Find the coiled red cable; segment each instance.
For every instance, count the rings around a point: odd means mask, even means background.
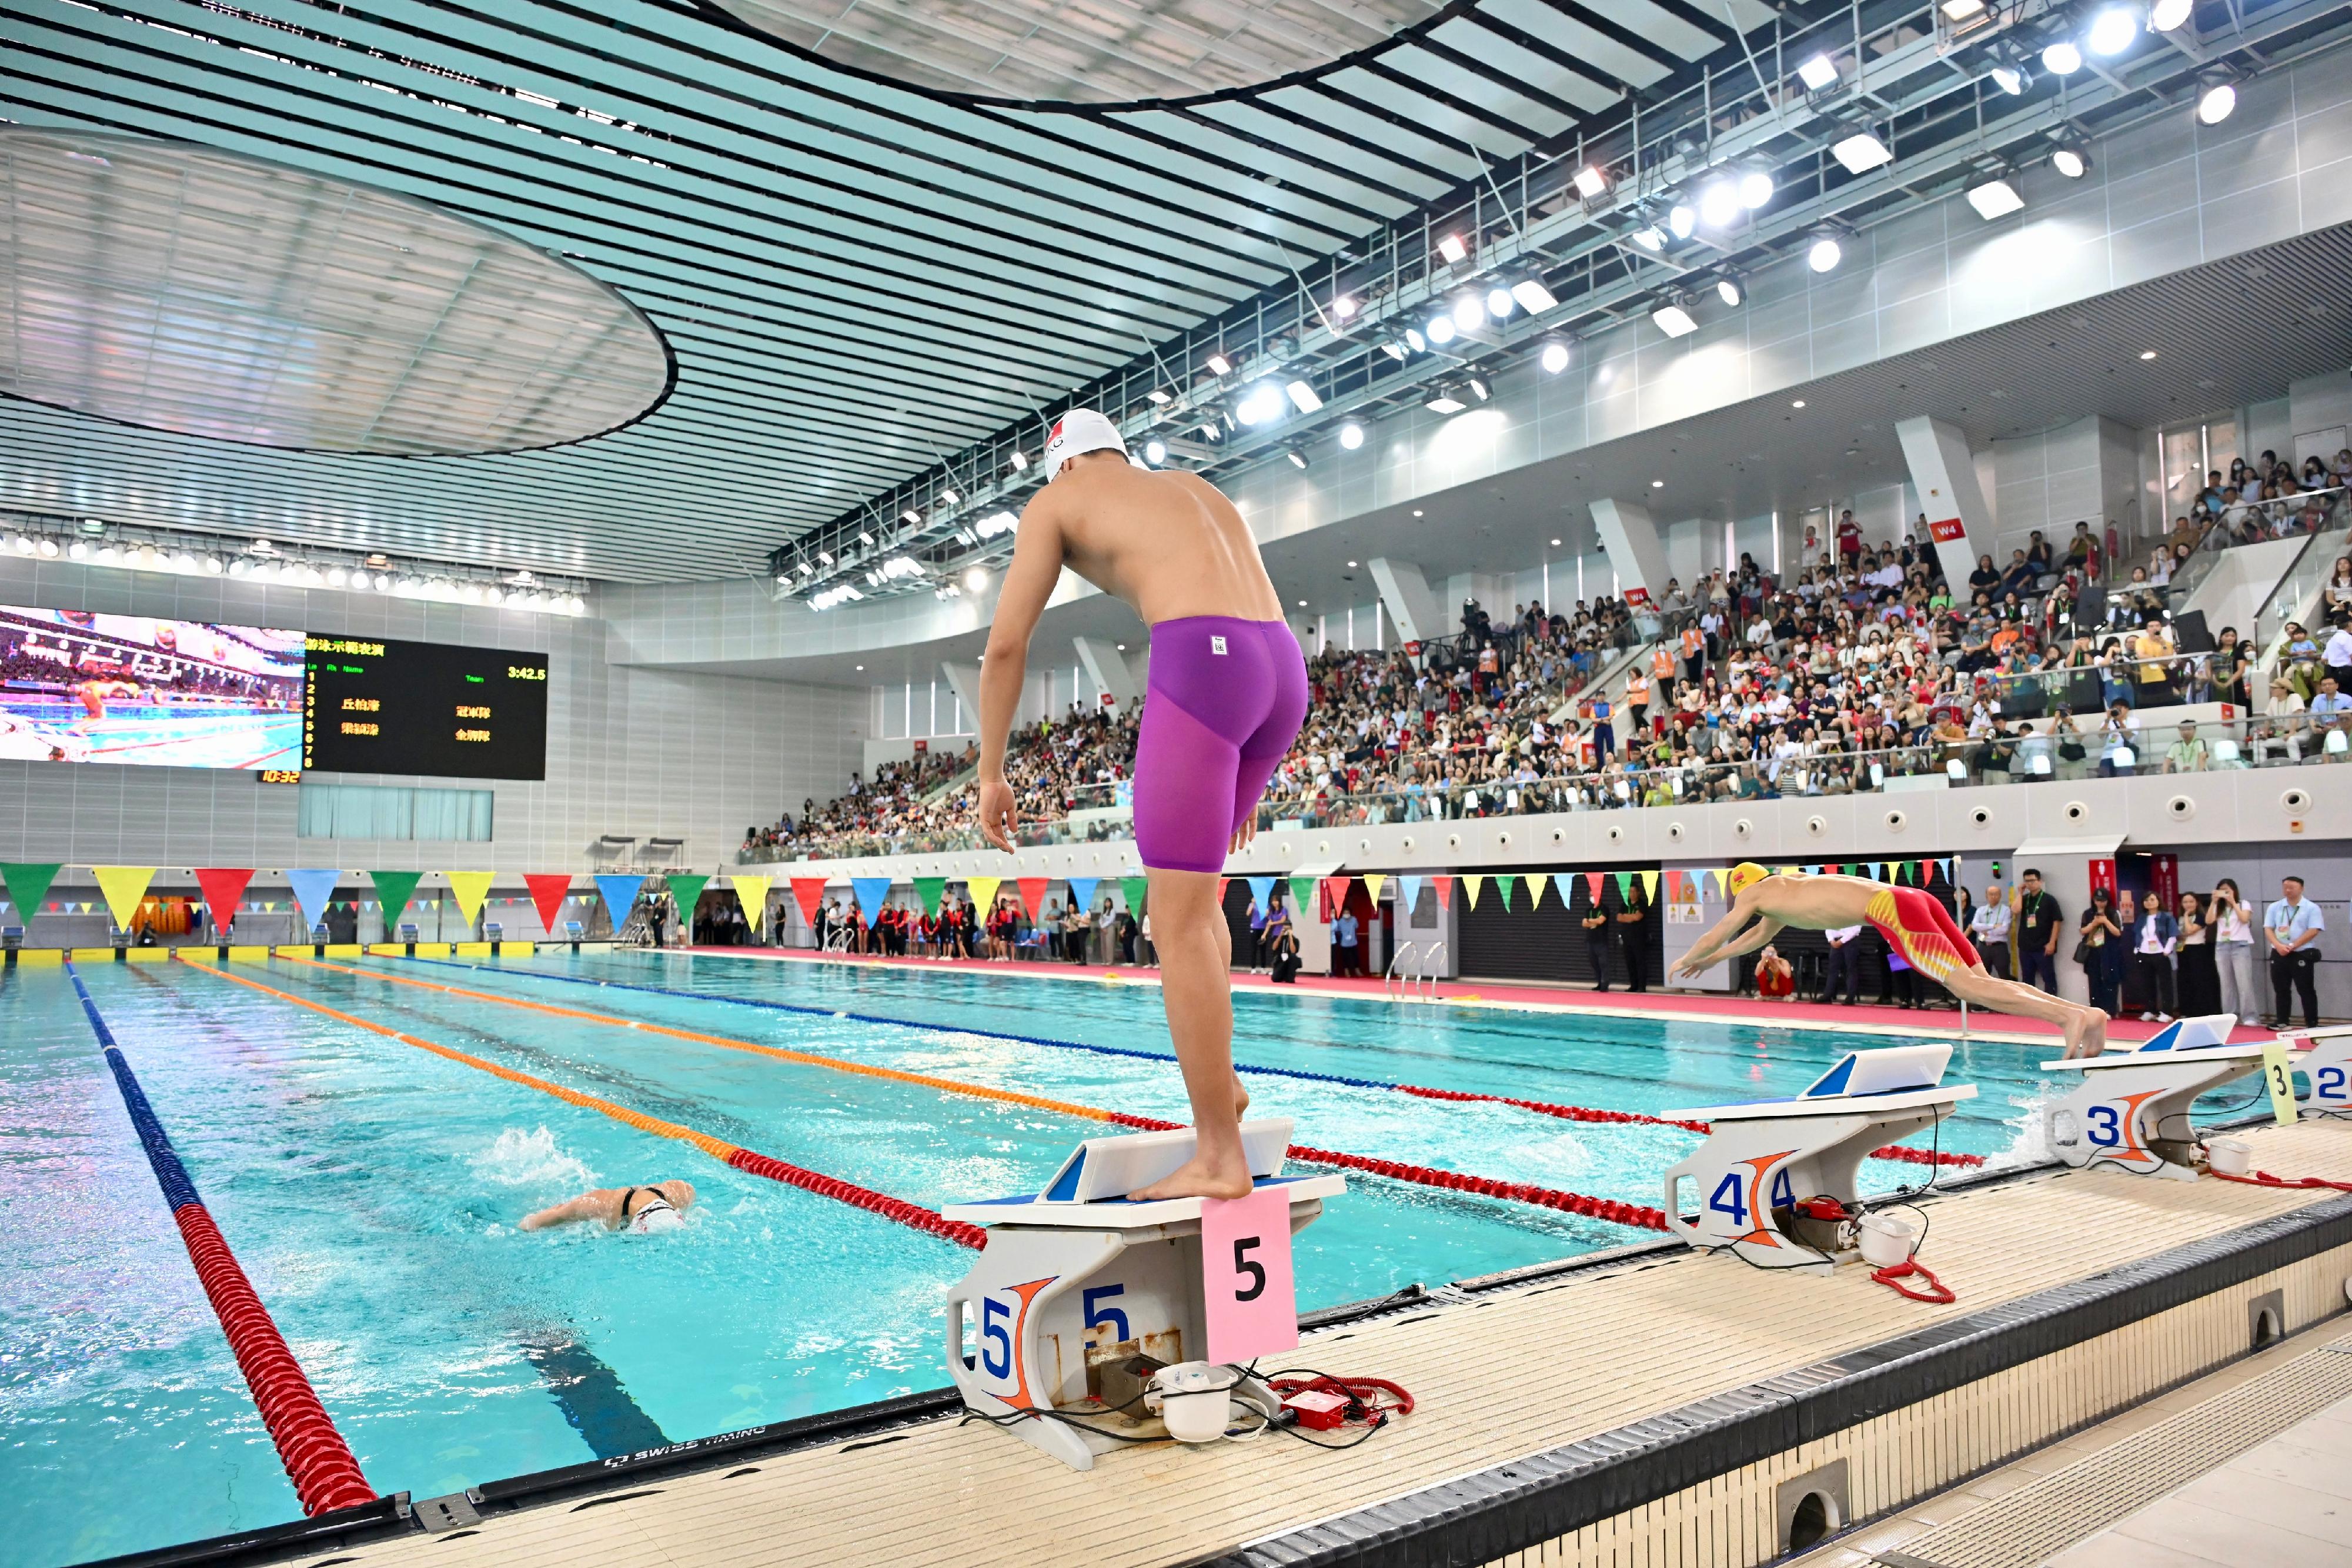
[[[2297,1189],[2328,1189],[2352,1192],[2352,1183],[2335,1181],[2315,1177],[2284,1178],[2265,1171],[2257,1170],[2252,1176],[2240,1176],[2208,1170],[2210,1175],[2225,1181],[2276,1188]]]
[[[1957,1299],[1955,1293],[1924,1265],[1913,1259],[1894,1266],[1874,1270],[1871,1276],[1873,1281],[1885,1286],[1909,1300],[1930,1304],[1953,1304]],[[1914,1291],[1900,1282],[1904,1278],[1920,1277],[1927,1281],[1927,1291]]]

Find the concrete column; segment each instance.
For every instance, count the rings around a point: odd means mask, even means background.
[[[1410,562],[1377,557],[1369,563],[1380,601],[1402,642],[1423,642],[1446,635],[1451,629],[1443,610],[1430,591],[1421,568]]]
[[[1139,694],[1130,670],[1116,646],[1093,638],[1076,637],[1072,641],[1081,663],[1097,686],[1108,695],[1122,711],[1134,702]]]
[[[1636,501],[1601,497],[1589,504],[1604,550],[1628,601],[1638,604],[1652,601],[1662,594],[1671,575],[1660,530],[1647,507]]]
[[[980,666],[976,664],[969,664],[943,662],[940,666],[941,673],[961,703],[968,722],[976,732],[980,713]]]
[[[1898,421],[1896,431],[1920,507],[1926,512],[1931,535],[1948,577],[1963,582],[1979,555],[1992,555],[1998,566],[2007,564],[1999,551],[1994,520],[1979,483],[1975,463],[1963,432],[1948,423],[1921,416]],[[1965,553],[1958,561],[1947,550],[1956,542]],[[2065,549],[2063,538],[2052,540],[2055,549]]]

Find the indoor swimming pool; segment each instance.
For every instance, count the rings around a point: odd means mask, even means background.
[[[377,1490],[432,1494],[941,1385],[940,1299],[972,1256],[954,1240],[727,1164],[708,1150],[738,1146],[927,1208],[1033,1189],[1076,1141],[1118,1129],[1031,1100],[1175,1121],[1187,1115],[1153,986],[625,952],[496,963],[392,960],[78,967],[196,1186]],[[0,1209],[17,1237],[0,1293],[0,1406],[17,1530],[11,1560],[60,1564],[296,1518],[300,1511],[184,1249],[68,976],[21,968],[0,977]],[[1436,1100],[1396,1086],[1637,1113],[1795,1092],[1861,1038],[1748,1024],[1429,1007],[1246,992],[1236,996],[1236,1053],[1259,1113],[1294,1116],[1301,1145],[1645,1205],[1696,1135],[1675,1125],[1574,1120],[1496,1101]],[[1654,1230],[1353,1172],[1349,1193],[1297,1241],[1300,1305],[1307,1310],[1654,1239]],[[1940,1132],[1944,1152],[2018,1158],[2051,1048],[1980,1041],[1958,1051],[1949,1076],[1981,1089]],[[688,1178],[700,1195],[681,1234],[519,1231],[520,1217],[589,1187]],[[698,1147],[556,1096],[554,1086],[715,1139]],[[1871,1160],[1865,1189],[1918,1184],[1942,1167]],[[830,1059],[795,1061],[719,1040]]]

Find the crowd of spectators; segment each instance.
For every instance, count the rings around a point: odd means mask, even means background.
[[[1785,577],[1746,556],[1686,588],[1675,580],[1648,605],[1604,598],[1562,612],[1517,603],[1507,619],[1467,601],[1459,635],[1407,649],[1323,650],[1308,661],[1312,704],[1299,737],[1270,781],[1259,825],[1359,823],[1872,790],[1892,777],[1936,773],[2035,779],[2129,771],[2186,771],[2344,750],[2326,734],[2352,726],[2352,558],[2338,561],[2322,606],[2333,630],[2290,625],[2277,663],[2264,669],[2252,639],[2223,626],[2208,647],[2182,648],[2168,614],[2174,586],[2200,551],[2317,528],[2345,517],[2338,481],[2352,475],[2352,451],[2295,469],[2273,458],[2215,472],[2145,564],[2119,572],[2112,541],[2081,523],[2060,547],[2035,531],[2005,566],[1981,555],[1961,580],[1949,576],[1926,526],[1871,547],[1851,512]],[[1031,825],[1123,803],[1139,720],[1140,708],[1072,712],[1016,734],[1007,771]],[[929,800],[895,774],[746,843],[776,859],[866,836],[901,847],[958,847],[972,840],[975,779]],[[2153,706],[2231,702],[2253,716],[2227,732],[2190,725],[2143,736],[2136,714]],[[1621,650],[1655,639],[1648,657],[1604,689],[1593,679]],[[1122,833],[1108,813],[1064,835]],[[967,751],[929,767],[968,768]]]

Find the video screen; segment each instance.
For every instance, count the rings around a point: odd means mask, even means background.
[[[303,767],[329,771],[535,780],[545,779],[549,657],[545,653],[313,633],[308,640],[308,678],[302,723]]]
[[[92,612],[0,606],[0,758],[259,770],[299,767],[305,677],[304,635],[293,631]]]

